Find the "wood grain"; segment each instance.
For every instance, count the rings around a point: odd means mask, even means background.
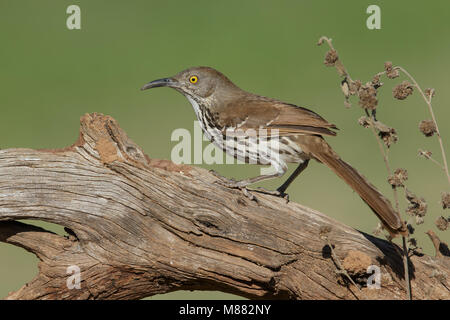
[[[6,299],[136,299],[177,290],[217,290],[255,299],[405,299],[403,266],[399,248],[386,241],[358,231],[312,209],[265,194],[256,194],[258,201],[251,201],[238,190],[229,189],[217,183],[217,178],[207,170],[150,158],[130,139],[113,118],[95,113],[82,116],[79,140],[74,145],[58,150],[0,149],[0,241],[23,247],[39,257],[39,273],[34,280],[8,295]],[[450,299],[449,264],[448,256],[433,257],[425,255],[410,257],[413,299]],[[15,220],[20,219],[42,220],[69,228],[75,236],[64,237]],[[365,271],[370,263],[379,266],[382,272],[381,289],[368,289],[365,285],[369,274]],[[73,264],[81,269],[81,289],[68,289],[67,284],[67,267]],[[338,266],[344,267],[361,291],[348,281]],[[329,244],[334,247],[332,256]]]

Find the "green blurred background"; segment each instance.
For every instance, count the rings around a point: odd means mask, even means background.
[[[327,139],[339,154],[363,173],[389,197],[393,194],[386,182],[386,171],[375,140],[370,131],[359,127],[356,120],[364,113],[355,100],[351,109],[345,109],[336,71],[323,65],[326,48],[315,45],[320,36],[326,35],[334,39],[334,45],[353,78],[366,81],[383,68],[383,63],[389,60],[408,69],[424,88],[434,87],[437,93],[434,101],[435,111],[447,151],[450,150],[449,104],[450,64],[450,8],[448,0],[436,1],[251,1],[132,1],[0,0],[0,148],[61,148],[74,142],[78,135],[80,115],[90,112],[99,112],[113,116],[134,141],[141,145],[151,158],[169,158],[175,142],[170,141],[171,132],[178,127],[193,130],[194,113],[186,98],[167,88],[140,93],[139,88],[148,81],[171,75],[190,66],[205,65],[214,67],[228,75],[236,84],[249,91],[311,108],[341,129],[337,137]],[[429,210],[424,223],[416,228],[416,237],[426,253],[433,254],[432,244],[423,233],[432,228],[443,240],[450,241],[449,235],[436,229],[433,224],[438,216],[446,214],[439,205],[441,191],[450,190],[443,173],[429,161],[417,158],[417,149],[422,148],[432,150],[437,160],[441,161],[437,139],[424,137],[418,130],[418,121],[430,118],[426,106],[417,93],[403,102],[392,99],[392,88],[402,79],[388,80],[379,93],[378,120],[397,128],[400,142],[393,146],[390,154],[392,168],[403,167],[409,170],[408,188],[428,200]],[[321,211],[353,227],[371,233],[377,223],[376,218],[358,196],[323,165],[314,162],[289,189],[291,199]],[[37,272],[37,259],[22,249],[0,243],[0,298],[31,280]],[[232,178],[249,177],[258,173],[258,166],[242,165],[205,166]],[[176,292],[151,298],[207,298],[226,299],[234,296],[217,292]],[[75,3],[81,7],[82,30],[67,30],[66,25],[66,7]],[[371,3],[381,6],[381,30],[368,30],[366,26],[366,9]],[[260,184],[274,189],[281,183],[281,179]],[[51,230],[61,231],[60,227],[41,223]]]

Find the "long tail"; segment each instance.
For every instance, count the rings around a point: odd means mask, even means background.
[[[310,151],[315,158],[329,167],[355,191],[356,191],[378,217],[389,232],[394,237],[400,234],[406,236],[408,232],[398,213],[393,208],[389,200],[385,197],[363,176],[354,168],[340,158],[322,138],[318,139],[317,138],[312,140],[316,146],[315,148],[309,147]],[[317,143],[321,143],[318,147]]]

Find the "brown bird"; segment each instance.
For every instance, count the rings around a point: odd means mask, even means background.
[[[183,71],[172,77],[152,81],[143,86],[141,90],[159,87],[170,87],[183,94],[192,105],[205,135],[215,144],[227,153],[246,163],[269,164],[275,169],[275,173],[263,175],[239,181],[229,180],[228,187],[242,188],[259,181],[284,175],[287,169],[287,163],[295,163],[299,164],[295,171],[275,192],[279,195],[285,195],[285,191],[292,182],[307,166],[310,159],[314,159],[326,165],[356,191],[378,217],[392,236],[407,234],[407,230],[399,215],[392,207],[390,201],[386,198],[354,168],[340,158],[323,138],[323,136],[335,136],[337,127],[311,110],[274,99],[246,92],[235,85],[223,74],[211,67],[194,67]]]

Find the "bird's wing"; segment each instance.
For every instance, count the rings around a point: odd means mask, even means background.
[[[226,129],[230,127],[240,131],[246,132],[255,130],[257,135],[264,135],[265,130],[269,134],[276,134],[277,131],[280,136],[286,136],[304,134],[335,136],[337,134],[331,129],[338,129],[335,125],[330,123],[314,112],[305,108],[264,97],[257,96],[255,97],[244,97],[226,106],[226,112],[220,112],[219,124],[222,128]]]

